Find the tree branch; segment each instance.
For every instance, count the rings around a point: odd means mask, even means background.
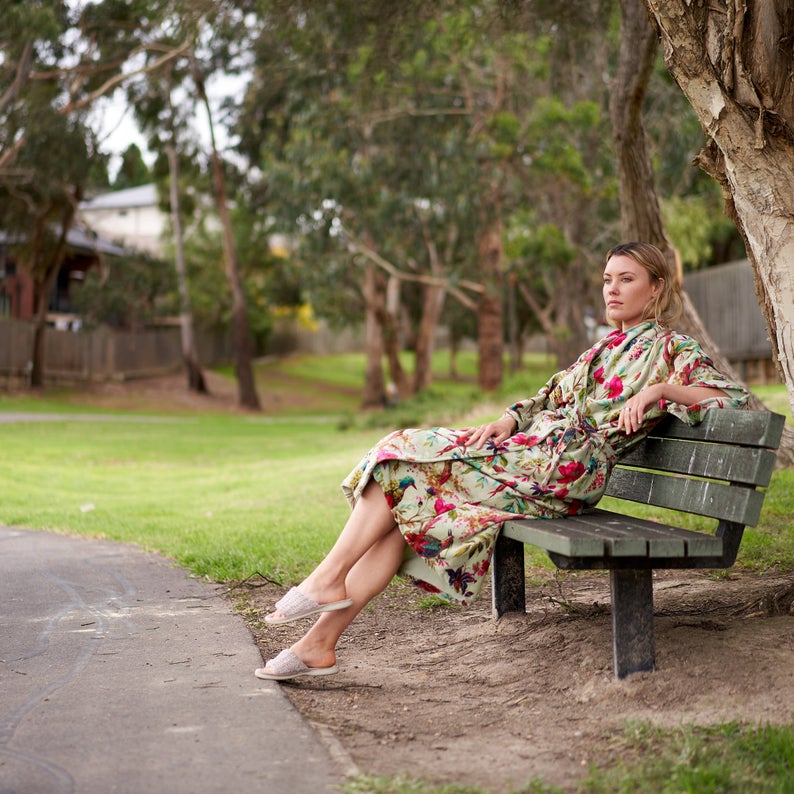
[[[61,112],[66,113],[84,108],[109,91],[117,87],[128,79],[141,74],[145,74],[155,71],[165,64],[190,50],[193,44],[192,40],[187,40],[176,48],[168,52],[150,64],[128,73],[119,74],[107,80],[98,88],[79,101],[69,103],[62,108]]]
[[[462,280],[453,285],[450,279],[418,274],[408,274],[402,271],[356,237],[348,230],[341,226],[343,238],[357,251],[390,275],[400,280],[444,288],[468,309],[475,310],[478,304],[461,290],[466,289],[481,295],[486,292],[485,287],[478,283],[466,280]]]

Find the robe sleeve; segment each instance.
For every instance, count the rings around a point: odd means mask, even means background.
[[[749,399],[749,393],[745,388],[722,375],[694,339],[681,335],[672,335],[666,351],[671,367],[670,375],[667,379],[669,383],[686,386],[700,386],[722,390],[726,395],[707,399],[689,406],[662,400],[663,409],[690,425],[700,423],[707,411],[713,408],[739,408],[746,404]]]

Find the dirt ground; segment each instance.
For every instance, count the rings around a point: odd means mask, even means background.
[[[426,607],[418,589],[398,581],[366,609],[344,637],[338,651],[340,674],[282,685],[289,698],[307,718],[329,730],[351,757],[361,774],[394,776],[402,774],[438,783],[462,782],[508,792],[538,778],[571,792],[590,764],[606,765],[623,751],[622,734],[627,722],[640,720],[667,727],[728,722],[790,724],[794,721],[794,576],[755,575],[735,570],[725,579],[698,572],[659,572],[655,579],[657,671],[613,679],[608,575],[604,573],[564,573],[544,571],[545,581],[527,587],[527,614],[492,619],[488,591],[471,607]],[[266,661],[299,637],[308,622],[274,628],[260,621],[283,591],[269,584],[237,594],[249,611],[249,623]]]
[[[407,584],[396,582],[360,615],[338,647],[339,675],[282,685],[296,708],[341,746],[359,774],[396,776],[403,773],[437,783],[466,783],[505,793],[538,778],[571,792],[590,764],[604,766],[625,753],[622,736],[626,722],[640,720],[667,727],[728,722],[794,724],[794,576],[756,575],[735,569],[718,578],[706,572],[658,572],[655,581],[657,671],[613,679],[608,576],[604,573],[535,571],[527,584],[527,614],[492,619],[488,591],[471,608],[428,606],[426,596]],[[234,411],[234,384],[210,373],[211,397],[188,394],[181,376],[96,385],[79,402],[96,407]],[[284,592],[273,584],[252,582],[229,595],[245,616],[266,660],[297,639],[307,622],[273,628],[260,620]],[[263,399],[265,411],[279,408]]]

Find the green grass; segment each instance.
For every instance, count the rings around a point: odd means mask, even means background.
[[[685,726],[666,730],[643,722],[628,725],[623,735],[603,737],[609,748],[608,757],[622,759],[612,764],[606,763],[602,768],[592,767],[584,779],[566,790],[575,794],[738,794],[794,794],[794,731],[791,726],[745,725],[735,722],[707,727]],[[458,784],[434,784],[417,779],[360,777],[347,782],[343,788],[344,794],[487,794],[489,789]],[[536,780],[523,787],[510,790],[510,794],[562,794],[563,789]]]
[[[195,572],[220,581],[244,578],[256,572],[288,580],[299,579],[323,555],[336,536],[348,511],[338,484],[366,447],[378,439],[371,433],[337,431],[333,420],[322,422],[269,422],[253,418],[208,416],[154,421],[127,416],[118,422],[57,421],[0,425],[0,481],[4,482],[0,521],[11,525],[76,533],[134,543],[161,551]]]
[[[787,391],[782,385],[761,385],[753,386],[752,389],[756,395],[765,405],[771,411],[785,415],[789,424],[794,424],[794,420],[792,417],[791,407]]]
[[[345,782],[342,788],[343,794],[489,794],[490,789],[481,787],[455,783],[442,784],[436,785],[421,780],[402,777],[394,779],[383,777],[360,777]],[[510,790],[510,794],[562,794],[563,790],[557,787],[547,785],[541,782],[532,782],[525,787]]]
[[[794,732],[791,726],[749,726],[733,723],[707,727],[686,726],[672,730],[655,728],[645,723],[628,726],[625,737],[626,749],[637,760],[621,763],[608,770],[591,770],[589,776],[577,790],[578,794],[683,794],[792,794],[794,790]]]

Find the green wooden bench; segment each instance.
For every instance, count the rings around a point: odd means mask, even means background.
[[[580,516],[543,520],[515,520],[504,523],[492,560],[494,615],[525,610],[524,543],[544,549],[560,569],[610,569],[614,672],[618,679],[635,672],[655,669],[652,569],[689,568],[728,568],[735,562],[745,525],[754,527],[760,515],[764,493],[755,489],[769,485],[785,417],[769,412],[724,409],[708,411],[703,422],[693,428],[670,416],[614,468],[605,494],[618,498],[705,516],[718,521],[715,535],[692,531],[596,508]]]

